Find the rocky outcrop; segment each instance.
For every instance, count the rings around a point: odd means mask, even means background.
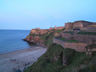
[[[44,41],[38,36],[27,36],[26,39],[23,40],[26,41],[31,45],[35,44],[38,45],[44,46],[43,42],[44,44]]]
[[[38,34],[42,35],[48,32],[50,30],[46,29],[32,29],[31,32],[31,34],[40,35]]]
[[[45,29],[35,28],[37,29],[32,29],[30,33],[24,40],[31,44],[34,43],[32,44],[44,45],[44,40],[41,39],[42,36],[55,32],[57,30],[61,30],[65,28],[63,27],[52,27],[54,28]],[[58,36],[60,34],[56,33],[55,34],[54,36]]]
[[[44,29],[36,28],[37,29],[32,29],[30,32],[30,33],[24,40],[31,44],[34,44],[43,45],[43,43],[44,41],[39,37],[49,32],[49,30],[48,29]]]

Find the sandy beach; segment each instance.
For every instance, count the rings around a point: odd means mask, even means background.
[[[35,46],[37,47],[32,48],[34,47],[31,48],[20,50],[8,53],[4,54],[0,54],[0,72],[14,72],[19,69],[23,72],[23,69],[33,64],[40,56],[46,52],[47,48],[39,47],[41,46]]]

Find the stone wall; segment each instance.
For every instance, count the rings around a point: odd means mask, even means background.
[[[78,35],[74,35],[74,39],[77,40],[82,41],[80,42],[84,42],[90,44],[94,41],[96,41],[96,36],[94,35],[95,36],[91,35],[80,35],[76,34]]]
[[[69,22],[69,23],[65,23],[65,30],[68,31],[75,29],[75,28],[79,28],[80,30],[89,30],[89,29],[92,30],[95,27],[95,30],[96,30],[96,27],[94,25],[96,25],[96,23],[93,22],[88,22],[88,21],[75,21],[75,22]],[[92,26],[91,28],[86,28]],[[92,26],[93,25],[93,26]]]
[[[72,38],[72,34],[68,33],[61,33],[61,37],[69,39],[71,36]]]
[[[65,48],[70,48],[75,50],[79,52],[85,52],[86,51],[85,47],[88,45],[85,43],[70,43],[62,41],[58,39],[54,38],[53,41],[53,43],[59,44]]]
[[[87,35],[75,34],[73,35],[69,33],[62,33],[61,36],[68,39],[73,38],[76,40],[81,41],[79,42],[84,42],[89,44],[93,42],[91,41],[96,41],[96,36],[94,35]]]

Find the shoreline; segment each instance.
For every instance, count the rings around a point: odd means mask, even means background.
[[[39,49],[35,47],[40,47],[45,48],[41,46],[30,46],[30,47],[22,49],[12,51],[3,53],[0,53],[0,55],[8,54],[17,52],[22,51],[29,50],[30,49],[34,49],[32,50]]]
[[[0,55],[6,54],[13,53],[20,51],[22,51],[26,50],[30,48],[35,49],[34,47],[42,47],[40,46],[30,46],[30,47],[22,49],[12,51],[8,52],[0,53]]]
[[[0,68],[0,72],[7,72],[5,71],[10,72],[16,72],[14,71],[20,69],[22,72],[24,69],[25,68],[31,65],[36,61],[37,61],[40,56],[46,52],[47,48],[46,48],[39,46],[33,46],[32,48],[28,48],[20,50],[17,50],[15,51],[2,54],[0,54],[0,66],[1,64]],[[7,67],[10,66],[9,68]]]

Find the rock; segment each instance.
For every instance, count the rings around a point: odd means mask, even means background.
[[[65,49],[63,52],[63,53],[62,57],[63,55],[62,62],[64,66],[71,64],[69,63],[71,63],[71,59],[75,52],[75,50],[71,49],[67,49],[69,48]]]

